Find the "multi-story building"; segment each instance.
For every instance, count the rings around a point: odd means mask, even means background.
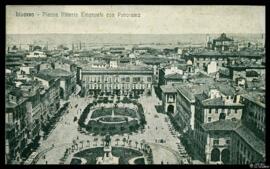
[[[160,87],[162,92],[162,107],[164,112],[172,116],[173,118],[176,114],[176,96],[177,92],[175,88],[173,87],[175,86],[169,85],[164,85]]]
[[[152,82],[153,70],[142,67],[131,67],[125,68],[117,67],[119,68],[97,69],[92,68],[88,69],[82,68],[81,72],[83,89],[84,88],[87,95],[93,95],[104,94],[108,95],[112,94],[123,95],[128,95],[130,94],[135,95],[142,94],[151,93],[152,86]]]
[[[20,163],[22,156],[21,158],[22,153],[26,147],[27,143],[28,133],[27,129],[28,123],[28,113],[26,107],[27,101],[28,99],[23,97],[22,93],[21,92],[18,88],[14,88],[9,91],[6,91],[5,118],[6,118],[5,123],[5,153],[7,157],[7,162],[10,163]]]
[[[204,93],[196,95],[195,100],[195,123],[194,138],[196,142],[195,146],[199,156],[204,161],[208,163],[220,161],[220,160],[224,163],[229,163],[227,153],[225,153],[224,158],[220,158],[220,153],[215,153],[216,149],[215,144],[212,144],[213,140],[218,139],[223,140],[227,140],[230,134],[226,131],[231,131],[231,127],[234,126],[234,121],[241,120],[243,105],[239,103],[232,102],[232,98],[222,97],[219,91],[215,90],[210,90],[209,94]],[[224,124],[224,129],[222,132],[218,132],[219,128],[215,126],[223,126],[218,122],[220,122]],[[220,145],[219,152],[225,150],[221,147],[225,145]],[[217,128],[216,132],[212,132],[215,127]],[[228,128],[225,128],[227,124]],[[229,147],[226,148],[229,149]]]
[[[30,144],[34,142],[39,138],[39,133],[41,128],[40,126],[41,106],[39,89],[40,87],[38,82],[37,81],[33,81],[31,82],[25,83],[21,85],[20,86],[20,90],[22,91],[23,97],[29,98],[28,99],[28,101],[26,103],[26,108],[29,116],[28,117],[28,141],[27,143]]]
[[[36,74],[38,75],[34,76],[34,80],[36,80],[40,81],[43,86],[41,89],[42,89],[40,93],[41,100],[43,104],[42,103],[42,107],[41,109],[45,111],[45,110],[47,110],[48,114],[44,115],[44,112],[41,113],[41,115],[44,119],[47,115],[49,117],[48,120],[55,115],[60,106],[60,78],[57,78],[48,76],[41,74]],[[47,106],[47,108],[45,109],[43,106]]]
[[[46,69],[39,73],[42,74],[44,76],[51,76],[53,78],[60,78],[60,97],[63,99],[67,100],[71,94],[75,91],[76,87],[76,75],[75,77],[76,72],[72,73],[61,69]]]
[[[248,164],[256,162],[264,162],[265,158],[265,143],[256,136],[242,121],[242,116],[247,112],[243,112],[244,105],[236,101],[238,100],[221,96],[216,91],[212,91],[208,97],[205,93],[196,95],[195,100],[195,128],[194,132],[195,148],[202,160],[208,163],[237,164]]]
[[[245,114],[243,114],[243,121],[249,129],[253,131],[257,137],[258,137],[262,140],[265,140],[265,127],[266,123],[265,116],[265,97],[263,93],[249,91],[248,94],[245,94],[241,95],[241,97],[240,101],[245,105],[244,110]]]
[[[213,39],[213,40],[211,43],[209,38],[208,41],[208,48],[219,51],[227,51],[234,46],[234,40],[230,38],[227,37],[225,33],[222,33],[219,38]]]
[[[177,91],[176,102],[176,113],[177,115],[175,116],[177,123],[182,131],[184,132],[188,130],[194,130],[195,112],[195,95],[198,94],[199,94],[207,90],[208,90],[209,86],[207,85],[205,85],[193,84],[190,83],[188,84],[175,85],[176,91]]]
[[[210,50],[205,50],[201,51],[193,52],[185,56],[186,60],[190,60],[193,61],[193,65],[198,68],[205,71],[207,70],[207,66],[212,62],[215,62],[218,68],[220,67],[224,67],[228,65],[234,64],[236,61],[237,60],[245,59],[251,61],[258,62],[256,63],[260,63],[262,62],[263,54],[258,53],[241,51],[233,52],[222,52]]]
[[[235,81],[239,78],[243,78],[247,80],[247,81],[251,81],[255,78],[259,77],[260,76],[265,76],[265,66],[256,64],[251,64],[253,65],[231,65],[227,66],[227,67],[229,71],[229,78]]]

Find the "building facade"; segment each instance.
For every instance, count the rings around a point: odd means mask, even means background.
[[[114,94],[121,95],[130,95],[130,94],[134,95],[145,94],[151,92],[152,86],[152,81],[153,71],[148,69],[147,70],[139,69],[124,69],[116,68],[114,69],[101,69],[83,70],[81,71],[82,85],[87,95],[97,95],[101,94],[110,95]]]

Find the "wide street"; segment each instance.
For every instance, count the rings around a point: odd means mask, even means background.
[[[116,145],[116,138],[120,139],[119,143],[122,144],[122,138],[124,137],[129,138],[135,145],[135,141],[140,142],[143,140],[151,146],[153,154],[153,164],[160,164],[162,163],[167,164],[179,164],[181,159],[177,150],[177,143],[180,143],[178,138],[171,133],[168,123],[171,123],[164,120],[168,115],[157,113],[155,106],[162,103],[157,98],[154,93],[152,96],[142,96],[139,100],[143,107],[145,112],[145,116],[147,123],[143,132],[134,133],[130,135],[125,134],[121,136],[121,135],[112,136],[112,145]],[[45,158],[40,158],[37,162],[37,164],[58,164],[60,159],[63,157],[65,150],[71,146],[73,140],[77,140],[77,142],[89,140],[92,145],[94,142],[94,138],[98,138],[98,144],[100,145],[104,136],[93,136],[78,132],[78,125],[77,121],[73,121],[75,116],[80,117],[80,114],[87,105],[94,100],[91,98],[81,98],[77,96],[71,96],[69,102],[70,100],[70,105],[68,109],[68,113],[65,113],[60,121],[56,124],[56,128],[52,130],[52,131],[46,140],[41,140],[41,144],[37,151],[38,152],[43,152],[48,150],[45,154],[44,152]],[[160,139],[167,141],[164,143],[158,143]],[[74,107],[78,104],[77,108]]]

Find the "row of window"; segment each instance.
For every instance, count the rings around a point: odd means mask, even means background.
[[[248,150],[244,145],[240,143],[240,140],[237,141],[237,146],[242,154],[240,152],[239,154],[239,152],[236,154],[243,156],[241,155],[244,154],[243,155],[249,159],[251,161],[255,160],[254,159],[254,155],[249,151]],[[239,161],[239,156],[238,159]]]
[[[208,64],[204,63],[200,64],[202,63],[197,63],[197,67],[203,66],[204,67],[208,65],[209,63]],[[224,67],[224,66],[227,64],[223,63],[220,65]],[[219,62],[218,64],[217,62],[217,66],[220,66]]]
[[[224,58],[211,58],[211,59],[207,57],[202,57],[204,58],[198,58],[198,60],[203,61],[214,60],[218,60],[222,61],[226,59]]]
[[[219,144],[219,139],[214,139],[213,141],[213,145],[219,145],[220,143]],[[225,143],[229,145],[231,141],[230,139],[226,139]]]
[[[101,88],[108,89],[122,89],[120,88],[125,89],[138,89],[151,88],[151,84],[86,84],[86,88],[89,89],[89,88],[92,89],[103,89]]]
[[[234,113],[236,114],[241,112],[241,109],[224,109],[218,108],[220,109],[216,108],[216,109],[211,108],[213,109],[209,108],[211,109],[205,109],[205,112],[209,114],[214,113],[218,114],[221,113],[225,113],[226,114],[227,112],[227,115],[231,115],[229,114]]]
[[[97,77],[86,76],[85,78],[84,76],[84,80],[87,82],[101,82],[103,79],[103,82],[120,82],[121,79],[121,82],[130,82],[131,80],[131,78],[129,77],[120,77],[122,78],[116,77],[105,77],[103,78],[99,76]],[[138,77],[133,77],[132,80],[134,82],[143,82],[144,80],[144,78]],[[147,82],[151,82],[152,80],[152,78],[151,77],[147,77]]]

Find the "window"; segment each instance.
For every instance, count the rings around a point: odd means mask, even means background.
[[[211,114],[211,107],[209,110],[209,114]]]
[[[217,139],[213,140],[213,144],[216,145],[220,144],[219,143],[219,141],[220,140]]]
[[[133,80],[133,82],[139,82],[140,81],[140,77],[134,77]]]
[[[150,82],[151,82],[152,78],[151,77],[147,77],[147,81]]]
[[[130,78],[128,77],[126,77],[126,82],[130,82]]]
[[[208,122],[211,122],[211,117],[208,117]]]
[[[230,140],[228,140],[230,139],[226,140],[226,144],[230,144]]]

